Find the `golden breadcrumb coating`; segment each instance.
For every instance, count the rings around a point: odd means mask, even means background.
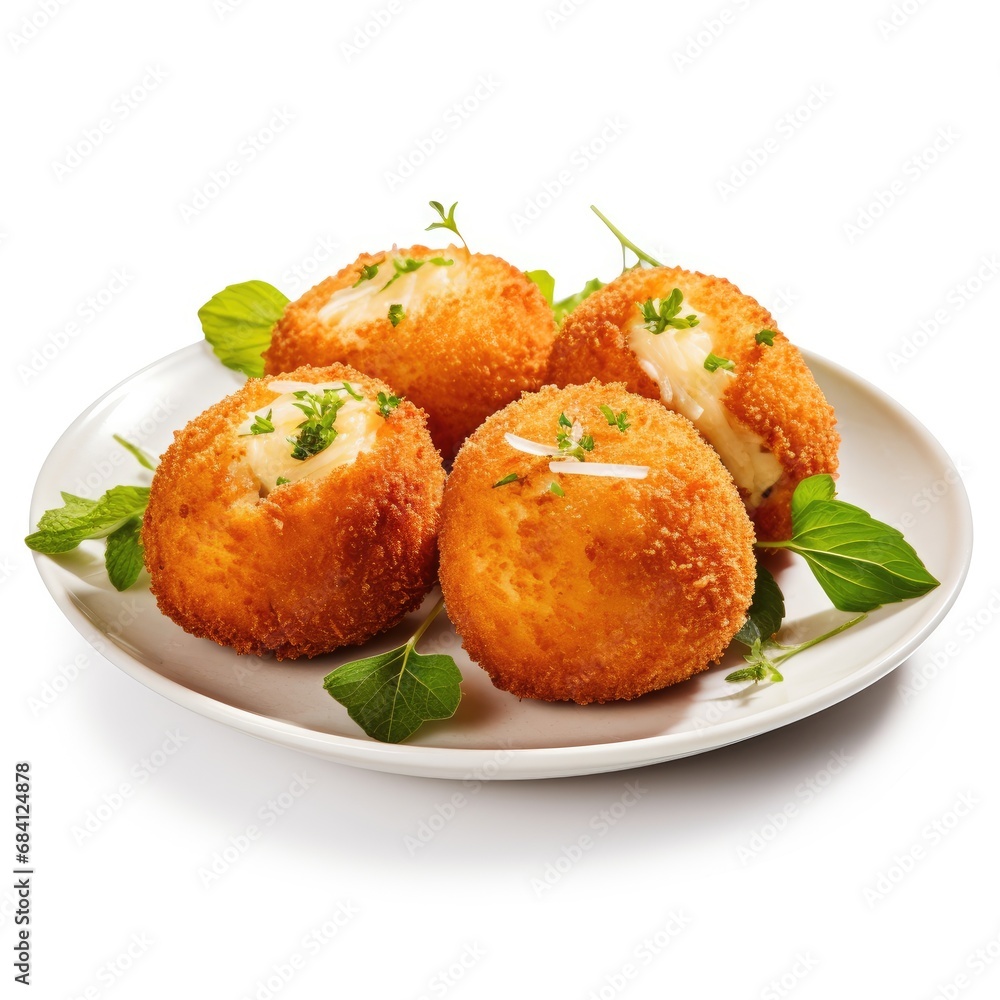
[[[288,306],[274,331],[271,346],[264,356],[266,373],[277,373],[306,363],[321,365],[343,362],[385,381],[426,411],[432,438],[444,456],[449,459],[467,435],[489,415],[526,390],[540,387],[556,329],[551,309],[534,283],[505,260],[451,245],[442,250],[418,246],[362,256]],[[428,263],[382,290],[394,273],[393,261],[437,259],[454,261],[447,266]],[[334,293],[350,289],[342,308],[327,309]],[[389,305],[401,304],[404,315],[394,327],[389,318]],[[355,288],[364,267],[378,265],[378,273]]]
[[[727,280],[677,268],[659,267],[628,272],[586,299],[565,321],[551,353],[549,379],[560,385],[581,382],[594,377],[606,382],[621,381],[632,391],[653,399],[661,399],[661,386],[642,368],[629,344],[629,330],[639,317],[637,304],[651,298],[665,299],[676,286],[684,294],[681,316],[694,309],[710,322],[714,353],[735,363],[735,373],[722,397],[723,405],[748,430],[759,437],[781,465],[784,474],[751,513],[760,540],[782,540],[791,537],[790,500],[798,481],[817,473],[837,473],[839,440],[834,413],[796,347],[782,334],[770,312]],[[756,343],[756,334],[765,328],[776,332],[773,346]]]
[[[435,579],[437,530],[444,480],[442,462],[427,432],[424,414],[412,403],[404,402],[379,425],[372,447],[349,464],[332,467],[325,475],[277,486],[264,497],[247,458],[247,438],[237,434],[249,414],[276,399],[267,378],[253,379],[179,430],[155,472],[142,530],[146,565],[152,577],[151,588],[161,610],[185,630],[248,654],[273,651],[278,659],[312,656],[364,641],[399,622],[404,615],[418,606]],[[282,378],[312,383],[348,380],[373,400],[379,391],[392,392],[387,385],[341,364],[323,368],[300,367]]]
[[[528,394],[487,419],[462,447],[446,485],[440,539],[440,579],[447,610],[470,656],[488,672],[496,686],[522,697],[587,703],[632,698],[689,678],[719,658],[744,622],[755,584],[754,531],[733,482],[716,455],[686,419],[624,388],[592,383]],[[548,458],[526,454],[505,443],[505,432],[554,446],[560,413],[580,423],[596,444],[587,461],[649,465],[647,479],[593,477],[551,473]],[[625,433],[609,425],[599,406],[626,412],[630,426]],[[520,479],[494,489],[494,484],[512,473]],[[549,492],[554,481],[565,491],[562,497]]]

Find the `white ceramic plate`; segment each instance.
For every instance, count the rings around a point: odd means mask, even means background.
[[[953,604],[967,572],[972,548],[971,512],[966,494],[942,448],[913,417],[875,388],[827,361],[806,355],[812,370],[837,412],[842,436],[840,496],[901,527],[941,586],[923,598],[878,610],[860,625],[796,657],[787,664],[784,683],[735,687],[723,678],[741,659],[731,653],[724,664],[680,685],[627,703],[586,706],[523,701],[493,688],[484,672],[465,656],[459,640],[443,617],[426,635],[420,650],[453,653],[464,677],[462,702],[454,719],[427,724],[405,745],[384,745],[368,738],[322,688],[322,677],[339,663],[397,646],[410,635],[417,616],[367,645],[306,662],[280,664],[269,658],[242,657],[207,640],[191,637],[159,613],[143,580],[122,595],[110,586],[103,567],[103,542],[89,542],[62,557],[36,557],[41,576],[62,611],[91,644],[132,677],[183,706],[257,737],[340,762],[397,773],[441,777],[541,778],[635,767],[714,749],[795,722],[850,697],[887,674],[923,642]],[[224,368],[203,344],[195,344],[154,363],[106,394],[75,420],[54,447],[41,470],[32,501],[31,527],[46,508],[60,505],[60,490],[94,497],[118,482],[148,482],[149,477],[111,438],[117,432],[159,455],[172,439],[172,431],[242,384],[242,377]],[[848,617],[832,610],[804,563],[792,556],[776,571],[788,605],[784,635],[794,641],[823,632]],[[930,506],[916,498],[928,486],[938,499]]]

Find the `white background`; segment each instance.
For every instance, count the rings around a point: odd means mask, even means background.
[[[0,16],[5,145],[0,223],[6,360],[0,368],[6,420],[3,504],[4,760],[30,759],[34,775],[33,991],[40,997],[556,997],[997,996],[1000,948],[995,628],[1000,596],[994,511],[997,297],[998,216],[996,106],[1000,10],[985,0],[878,2],[571,2],[520,0],[492,5],[426,0],[366,4],[190,0],[154,5],[111,1],[9,3]],[[195,310],[224,284],[259,276],[293,296],[364,251],[421,240],[431,198],[459,202],[459,219],[473,246],[556,274],[560,294],[619,269],[618,245],[587,209],[594,201],[654,257],[728,277],[773,309],[791,339],[850,368],[896,397],[937,435],[962,471],[978,520],[972,572],[955,608],[924,648],[879,684],[824,714],[736,747],[635,772],[483,786],[424,848],[406,845],[460,786],[351,769],[262,743],[197,716],[149,692],[94,653],[53,606],[23,546],[30,492],[49,447],[88,403],[137,369],[201,337]],[[304,771],[312,785],[221,878],[206,887],[197,874]],[[635,781],[643,793],[598,843],[543,893],[534,885],[626,790]],[[92,837],[72,833],[125,780],[135,793]],[[182,747],[140,786],[132,769],[178,730]],[[232,160],[240,170],[197,214],[183,211]],[[0,887],[5,981],[11,976],[12,890]],[[802,793],[839,752],[851,759],[816,796]],[[75,659],[85,665],[48,705],[38,700]],[[104,118],[111,126],[87,156],[71,157]],[[117,290],[96,315],[85,303],[109,285]],[[252,160],[245,141],[264,136]]]

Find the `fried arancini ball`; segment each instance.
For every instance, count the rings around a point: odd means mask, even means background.
[[[418,246],[362,256],[287,306],[274,331],[270,348],[264,355],[265,371],[272,374],[304,364],[346,363],[383,380],[426,411],[433,440],[447,460],[484,418],[529,389],[542,385],[547,359],[556,331],[552,311],[537,287],[520,271],[501,259],[450,245],[444,250]]]
[[[405,400],[382,417],[377,394],[391,403],[389,386],[341,364],[323,368],[303,367],[276,378],[253,379],[176,432],[154,475],[141,535],[153,592],[162,611],[187,631],[250,654],[273,651],[279,660],[322,654],[344,645],[361,643],[393,625],[418,605],[435,580],[436,538],[444,480],[443,464],[429,437],[423,412]]]
[[[487,671],[496,686],[521,697],[589,703],[633,698],[689,678],[719,658],[744,622],[755,584],[754,531],[730,475],[689,421],[653,401],[627,392],[623,386],[592,383],[582,386],[542,388],[489,417],[460,450],[446,485],[442,519],[439,575],[447,611],[471,658]],[[553,446],[563,432],[565,455],[578,448],[587,462],[649,466],[645,479],[572,474],[550,471],[551,458],[529,455],[507,444],[506,434]]]
[[[717,450],[737,484],[761,540],[783,540],[791,537],[790,500],[798,481],[817,473],[837,473],[839,440],[834,413],[798,351],[779,330],[769,312],[727,280],[677,268],[659,267],[628,272],[586,299],[566,320],[552,350],[548,377],[560,386],[593,378],[624,382],[631,391],[653,398],[688,417]],[[709,372],[705,364],[710,352],[723,361],[733,363]],[[760,330],[773,332],[773,344],[756,341]],[[692,316],[699,321],[694,327],[675,328]],[[674,303],[667,302],[676,288]]]

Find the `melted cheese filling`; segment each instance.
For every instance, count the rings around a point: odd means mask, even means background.
[[[468,281],[462,253],[450,245],[447,250],[432,254],[418,269],[402,274],[392,280],[396,274],[393,259],[402,263],[407,259],[397,254],[387,254],[385,260],[379,263],[377,274],[354,287],[349,286],[335,291],[317,314],[320,321],[352,327],[387,318],[390,305],[398,304],[402,306],[404,318],[412,309],[416,310],[422,300],[442,295],[450,291],[460,291]],[[439,258],[454,262],[449,265],[432,263],[432,258]]]
[[[349,383],[354,392],[364,397],[358,401],[343,389],[344,383],[310,383],[275,379],[268,384],[268,389],[278,394],[274,400],[260,409],[250,412],[237,431],[245,445],[247,459],[254,475],[259,480],[261,495],[265,495],[276,487],[278,478],[293,483],[303,479],[321,477],[335,467],[352,464],[358,455],[371,449],[383,421],[376,401],[365,396],[360,385]],[[302,390],[321,395],[324,389],[338,389],[345,402],[337,411],[334,424],[337,434],[331,444],[321,451],[303,460],[292,458],[293,445],[287,438],[295,439],[299,435],[298,426],[307,418],[305,413],[294,404],[300,401],[293,394]],[[252,434],[251,429],[257,416],[270,420],[274,427],[274,432]]]
[[[705,359],[712,350],[711,321],[693,310],[685,303],[680,310],[684,316],[694,313],[700,320],[698,327],[677,330],[669,327],[661,334],[653,334],[645,326],[641,318],[627,330],[628,343],[643,370],[659,384],[663,401],[692,421],[717,452],[739,488],[745,492],[750,509],[760,505],[764,494],[783,474],[783,467],[761,438],[740,422],[723,403],[722,396],[735,373],[721,369],[711,372],[704,367]]]

